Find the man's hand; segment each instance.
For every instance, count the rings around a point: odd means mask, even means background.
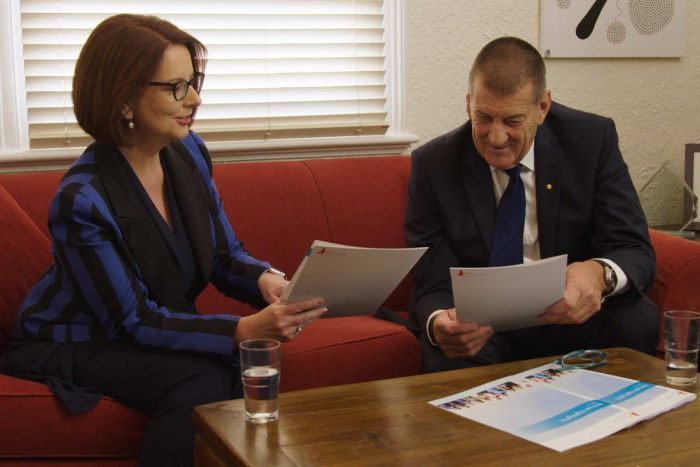
[[[602,295],[605,289],[603,266],[593,261],[573,262],[567,267],[565,291],[564,297],[545,311],[541,316],[546,322],[553,324],[582,324],[601,309]]]
[[[453,308],[442,312],[435,317],[432,323],[433,334],[436,342],[447,358],[452,359],[474,357],[486,343],[493,333],[493,330],[487,326],[479,326],[478,324],[469,322],[460,322],[456,320],[456,310]]]

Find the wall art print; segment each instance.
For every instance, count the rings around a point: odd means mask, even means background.
[[[685,55],[685,16],[686,0],[541,0],[540,50],[544,57],[679,57]]]

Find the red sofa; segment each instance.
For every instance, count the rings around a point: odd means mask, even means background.
[[[317,239],[362,246],[393,247],[404,246],[402,231],[410,159],[405,156],[391,156],[215,164],[214,176],[232,224],[251,252],[292,274],[311,242]],[[135,465],[147,416],[106,397],[90,413],[72,416],[62,409],[44,385],[0,374],[0,464],[55,465]],[[298,338],[284,345],[282,391],[416,374],[419,370],[420,352],[414,336],[400,326],[368,317],[325,318],[306,328]],[[0,173],[0,350],[7,345],[19,305],[28,289],[51,261],[46,223],[48,204],[63,172]],[[700,244],[652,231],[658,258],[658,279],[648,294],[662,310],[673,308],[700,309],[700,294],[694,286],[700,276]],[[198,303],[202,311],[245,314],[253,311],[226,298],[212,289],[205,292]],[[407,278],[385,303],[394,310],[405,310],[410,283]]]

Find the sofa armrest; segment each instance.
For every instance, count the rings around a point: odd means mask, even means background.
[[[657,268],[655,282],[647,292],[647,296],[656,304],[659,314],[660,335],[657,348],[659,355],[663,357],[663,312],[670,310],[677,309],[700,311],[700,289],[697,282],[700,277],[700,243],[692,241],[654,230],[650,230],[650,235],[656,254]]]
[[[700,311],[700,289],[697,284],[700,277],[700,243],[671,235],[659,231],[651,230],[650,233],[657,259],[656,281],[646,294],[655,302],[660,312],[674,309],[683,309]]]

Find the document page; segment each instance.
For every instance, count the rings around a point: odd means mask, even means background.
[[[425,252],[428,247],[410,248],[367,248],[342,245],[316,240],[312,245],[291,280],[282,298],[290,302],[321,296],[325,301],[328,311],[323,317],[331,317],[374,314],[391,293]]]
[[[532,262],[509,266],[473,268],[450,268],[453,296],[458,320],[474,322],[483,325],[489,325],[497,332],[546,324],[537,318],[546,308],[560,300],[564,295],[567,254]]]
[[[433,406],[542,445],[559,452],[598,440],[623,429],[694,400],[697,396],[691,393],[643,382],[583,369],[565,370],[556,364],[549,364],[491,382],[463,392],[429,402]]]

